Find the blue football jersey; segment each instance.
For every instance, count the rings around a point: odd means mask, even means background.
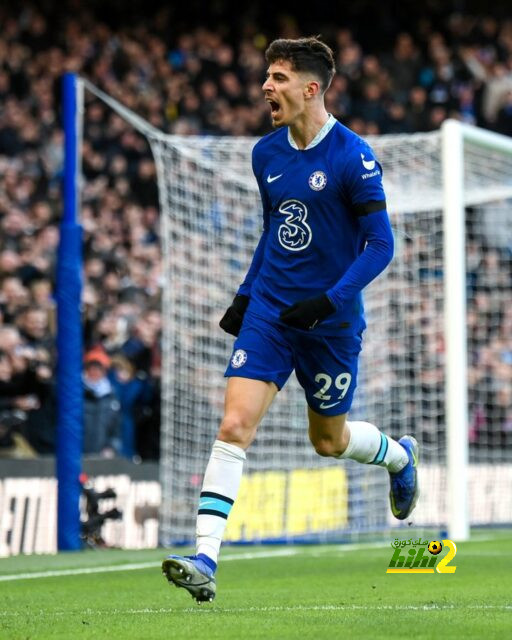
[[[304,151],[297,148],[286,126],[264,137],[255,146],[253,152],[253,170],[259,186],[263,208],[263,233],[248,273],[238,292],[250,296],[251,313],[279,321],[279,312],[295,302],[326,292],[337,310],[314,330],[325,335],[359,334],[365,326],[361,289],[384,269],[392,258],[393,240],[386,209],[381,167],[369,145],[361,138],[331,117],[311,144]]]

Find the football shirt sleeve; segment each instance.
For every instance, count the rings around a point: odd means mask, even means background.
[[[384,270],[393,257],[394,240],[386,208],[385,196],[382,181],[382,169],[369,146],[362,144],[349,156],[342,179],[342,189],[351,209],[356,217],[366,244],[364,249],[336,284],[326,292],[329,298],[338,309],[347,301],[354,298],[359,292]]]
[[[254,172],[257,182],[260,194],[263,210],[263,231],[257,246],[254,252],[250,266],[244,280],[240,286],[237,293],[241,295],[250,296],[251,287],[258,273],[263,261],[266,242],[268,237],[269,227],[270,204],[267,196],[262,186],[261,178],[258,169],[258,161],[254,149],[252,157],[253,172]]]

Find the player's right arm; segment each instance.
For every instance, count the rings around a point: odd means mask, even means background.
[[[264,256],[266,242],[268,237],[269,227],[269,216],[270,210],[267,196],[263,189],[258,168],[258,163],[255,157],[255,152],[253,149],[252,161],[254,173],[257,181],[263,208],[263,231],[257,246],[256,246],[250,266],[242,283],[232,303],[222,318],[219,324],[222,329],[231,335],[238,336],[240,330],[242,325],[244,315],[250,300],[250,294],[252,285],[260,269]]]

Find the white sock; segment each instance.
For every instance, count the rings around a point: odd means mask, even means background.
[[[405,467],[409,460],[407,453],[403,447],[396,441],[379,431],[379,429],[370,423],[361,421],[346,422],[350,433],[350,437],[348,445],[344,453],[339,456],[339,458],[349,458],[364,463],[382,466],[392,473],[396,473]]]
[[[201,553],[206,555],[217,563],[221,542],[227,522],[227,517],[237,495],[243,470],[243,464],[246,458],[245,451],[237,446],[216,439],[212,448],[212,452],[205,473],[201,493],[196,529],[197,543],[197,554]]]

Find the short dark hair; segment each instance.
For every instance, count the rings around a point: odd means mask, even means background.
[[[329,46],[320,40],[318,35],[295,39],[276,39],[270,44],[265,53],[265,57],[268,65],[281,60],[290,62],[293,70],[299,72],[310,72],[319,78],[321,84],[322,92],[327,90],[331,82],[335,72],[335,65],[333,53]]]

